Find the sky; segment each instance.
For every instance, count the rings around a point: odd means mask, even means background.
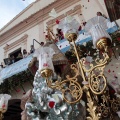
[[[24,9],[30,4],[36,0],[0,0],[0,29],[5,25],[11,20]]]

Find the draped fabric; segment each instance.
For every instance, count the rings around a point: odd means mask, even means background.
[[[120,19],[120,0],[104,0],[108,13],[109,17],[111,22],[116,20],[119,19]]]

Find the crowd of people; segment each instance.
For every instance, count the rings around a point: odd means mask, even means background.
[[[58,40],[60,40],[64,39],[64,36],[62,30],[57,28],[57,32],[56,36]]]
[[[26,49],[23,49],[23,52],[19,52],[16,58],[14,55],[12,55],[8,57],[9,59],[8,63],[7,64],[9,65],[14,63],[22,59],[27,57],[29,55],[33,53],[34,53],[35,50],[33,45],[31,45],[30,53],[29,51],[28,53]]]

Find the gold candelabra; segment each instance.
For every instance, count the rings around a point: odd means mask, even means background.
[[[0,120],[3,120],[4,116],[2,115],[8,110],[4,109],[0,109]]]
[[[4,113],[0,112],[0,120],[4,119],[3,118],[3,114]]]
[[[111,40],[105,37],[100,38],[96,43],[97,50],[98,49],[103,51],[103,56],[100,60],[100,58],[96,58],[95,63],[90,63],[89,67],[88,69],[84,63],[84,60],[81,60],[78,52],[77,49],[75,42],[77,38],[77,34],[75,33],[67,33],[69,34],[65,34],[65,38],[70,42],[73,43],[74,48],[77,59],[77,63],[75,64],[71,64],[71,68],[73,71],[75,76],[71,77],[68,75],[67,75],[65,80],[61,80],[61,78],[59,78],[55,83],[51,78],[51,77],[53,73],[51,69],[44,69],[40,71],[42,76],[46,79],[47,85],[51,88],[60,90],[62,92],[64,100],[70,104],[73,104],[78,102],[82,99],[83,93],[86,93],[87,101],[87,106],[88,106],[87,110],[89,113],[89,117],[88,115],[87,120],[98,120],[102,118],[103,117],[107,117],[110,113],[110,116],[111,120],[115,120],[114,119],[112,115],[112,111],[114,111],[115,112],[118,110],[119,106],[120,100],[115,99],[111,100],[110,99],[107,89],[108,89],[107,85],[107,81],[105,76],[104,75],[104,69],[106,65],[107,64],[108,64],[110,58],[108,54],[108,49],[111,43]],[[78,77],[80,75],[81,75],[83,79],[82,83],[79,82]],[[101,99],[102,103],[99,102],[99,98]],[[67,96],[69,93],[69,97]],[[111,108],[112,109],[114,110],[111,111]],[[107,103],[109,102],[110,104]]]

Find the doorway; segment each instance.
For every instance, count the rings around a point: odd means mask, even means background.
[[[4,117],[3,120],[21,120],[21,115],[22,109],[20,108],[21,100],[19,99],[11,99],[10,101],[9,99],[8,105],[8,109],[6,113],[4,113]]]

